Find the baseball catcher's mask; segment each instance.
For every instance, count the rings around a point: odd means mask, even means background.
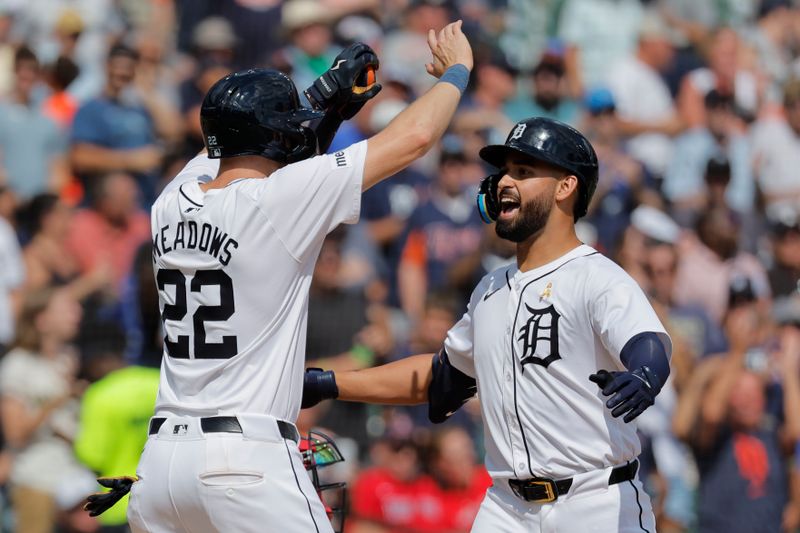
[[[299,445],[305,468],[310,473],[313,484],[325,508],[335,532],[339,533],[343,532],[347,503],[347,491],[345,482],[325,483],[320,480],[319,469],[341,462],[345,460],[332,438],[325,434],[317,431],[309,431],[308,437],[302,437]]]

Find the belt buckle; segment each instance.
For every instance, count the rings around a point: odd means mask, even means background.
[[[541,486],[545,488],[546,497],[530,500],[529,501],[536,503],[548,503],[552,502],[556,500],[558,496],[555,489],[555,482],[550,479],[531,479],[527,484],[534,486]]]

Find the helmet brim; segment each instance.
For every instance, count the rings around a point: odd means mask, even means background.
[[[510,155],[520,155],[526,158],[538,159],[536,155],[534,155],[527,151],[507,145],[490,145],[483,148],[479,151],[479,155],[483,160],[499,169],[503,168],[506,164],[507,157]]]

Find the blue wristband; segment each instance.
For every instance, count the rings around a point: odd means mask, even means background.
[[[455,86],[460,92],[463,95],[467,87],[470,73],[466,66],[462,64],[457,64],[448,68],[438,81],[441,82],[449,83]]]

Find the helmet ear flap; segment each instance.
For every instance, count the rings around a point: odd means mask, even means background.
[[[299,126],[299,130],[298,134],[291,136],[296,139],[295,147],[286,155],[287,163],[292,163],[313,157],[317,152],[317,138],[315,133],[311,128],[304,126]]]
[[[482,220],[485,224],[490,224],[497,219],[499,212],[499,207],[497,195],[498,184],[503,175],[499,173],[495,173],[486,177],[481,181],[478,194],[476,200],[479,213]]]

